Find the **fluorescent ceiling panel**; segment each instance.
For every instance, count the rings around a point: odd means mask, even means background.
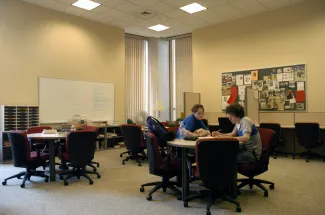
[[[94,2],[90,0],[79,0],[71,5],[87,10],[89,10],[89,11],[101,5],[102,4],[100,4],[96,2]]]
[[[197,3],[194,3],[187,5],[180,8],[182,10],[186,12],[191,14],[201,11],[206,10],[207,8]]]

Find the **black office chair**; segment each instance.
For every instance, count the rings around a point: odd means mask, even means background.
[[[320,139],[319,140],[319,136],[320,128],[318,123],[295,123],[295,132],[300,145],[305,148],[307,149],[307,151],[300,154],[301,157],[306,155],[306,162],[309,162],[309,159],[313,157],[322,158],[323,162],[325,162],[325,156],[319,154],[311,151],[313,149],[323,145],[324,141]]]
[[[181,177],[181,160],[176,158],[171,159],[170,154],[162,155],[158,144],[158,140],[156,136],[151,132],[147,132],[146,135],[147,150],[149,163],[149,170],[150,174],[162,177],[162,180],[160,181],[142,184],[140,188],[140,192],[144,192],[144,186],[155,186],[149,193],[146,200],[151,201],[152,199],[152,194],[161,188],[162,188],[164,193],[168,187],[170,189],[177,195],[177,199],[181,201],[181,193],[175,186],[177,182],[170,181],[170,177],[171,178],[175,176]]]
[[[209,189],[209,199],[206,214],[209,215],[211,214],[210,210],[211,206],[218,197],[222,199],[230,202],[236,205],[236,211],[241,213],[241,208],[239,202],[235,200],[237,197],[237,156],[239,148],[239,143],[237,139],[233,138],[219,138],[217,139],[199,139],[196,144],[196,161],[197,165],[196,177],[200,177],[202,181],[204,186]],[[201,194],[190,197],[185,200],[190,202],[192,199],[204,196],[206,193],[202,192]]]
[[[122,133],[124,138],[124,142],[127,149],[130,153],[126,158],[122,160],[122,164],[124,165],[126,160],[127,162],[130,158],[132,160],[136,160],[138,164],[138,166],[141,166],[141,160],[145,160],[147,157],[146,153],[144,151],[146,148],[145,139],[144,141],[143,132],[141,126],[137,125],[129,124],[123,124],[125,125],[121,125],[121,131]]]
[[[26,170],[10,177],[5,179],[2,183],[2,185],[6,185],[8,179],[16,178],[20,179],[24,175],[23,183],[19,186],[24,189],[26,180],[30,180],[31,176],[36,176],[45,178],[45,182],[48,182],[48,177],[44,171],[39,171],[35,169],[41,166],[45,166],[46,162],[49,158],[49,153],[40,153],[40,151],[30,151],[30,144],[27,138],[26,132],[22,131],[9,131],[8,136],[11,144],[13,163],[15,167],[25,168]]]
[[[75,176],[80,179],[81,175],[89,180],[89,184],[93,184],[93,182],[87,174],[96,174],[98,179],[101,177],[99,173],[95,172],[87,171],[86,166],[93,160],[95,151],[95,145],[97,137],[97,133],[92,131],[73,131],[68,134],[67,138],[66,147],[66,151],[61,156],[66,160],[68,160],[72,163],[69,164],[73,169],[64,173],[60,174],[60,179],[64,181],[64,185],[67,186],[68,182],[67,180]],[[64,179],[63,175],[67,175]]]
[[[273,130],[275,133],[273,138],[273,142],[271,144],[270,148],[272,155],[273,153],[273,158],[276,159],[278,154],[282,153],[283,154],[287,157],[287,153],[277,148],[278,146],[282,146],[286,143],[285,142],[284,138],[281,137],[281,125],[278,123],[260,123],[259,126],[260,128],[264,128]]]
[[[218,119],[219,125],[219,129],[221,129],[221,133],[231,133],[233,130],[235,125],[230,121],[228,117],[219,117]]]

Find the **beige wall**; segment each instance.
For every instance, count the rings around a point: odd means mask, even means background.
[[[323,96],[325,89],[325,1],[321,0],[307,0],[306,2],[269,12],[213,26],[208,27],[194,31],[192,35],[193,41],[193,82],[194,92],[201,92],[201,101],[204,105],[207,112],[221,112],[221,73],[226,72],[237,71],[256,68],[265,68],[269,67],[302,63],[307,63],[307,106],[308,112],[325,112],[325,96]]]
[[[33,5],[16,0],[0,0],[0,104],[13,105],[25,104],[28,105],[38,105],[38,77],[52,77],[90,81],[107,82],[115,83],[115,119],[121,122],[125,122],[125,38],[123,29],[108,26]]]

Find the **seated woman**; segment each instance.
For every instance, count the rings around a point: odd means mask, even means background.
[[[239,104],[232,104],[227,106],[225,111],[228,116],[230,121],[235,125],[234,129],[231,133],[225,134],[219,133],[218,131],[212,132],[212,136],[217,137],[226,137],[224,136],[236,137],[240,143],[240,150],[238,154],[238,163],[252,163],[259,159],[261,155],[262,149],[262,144],[260,136],[258,130],[250,118],[244,116],[244,108]]]
[[[193,136],[191,137],[205,136],[210,135],[210,132],[207,127],[203,122],[202,120],[204,115],[204,109],[203,105],[199,104],[196,104],[191,108],[192,114],[188,116],[183,120],[183,124],[185,128],[185,136]]]

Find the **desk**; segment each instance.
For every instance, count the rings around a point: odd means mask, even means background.
[[[196,141],[191,141],[180,139],[176,139],[172,141],[167,141],[167,143],[168,145],[178,147],[182,149],[182,199],[184,203],[184,207],[188,207],[188,203],[186,200],[186,199],[189,195],[189,176],[187,164],[188,156],[187,157],[188,149],[189,148],[195,148],[196,144]]]
[[[29,134],[27,135],[28,139],[43,140],[48,140],[49,142],[49,155],[50,167],[49,165],[50,171],[50,181],[54,181],[56,180],[55,173],[56,175],[55,168],[55,140],[62,139],[66,139],[67,137],[67,133],[65,132],[59,132],[61,133],[53,134],[47,134],[37,133]]]

